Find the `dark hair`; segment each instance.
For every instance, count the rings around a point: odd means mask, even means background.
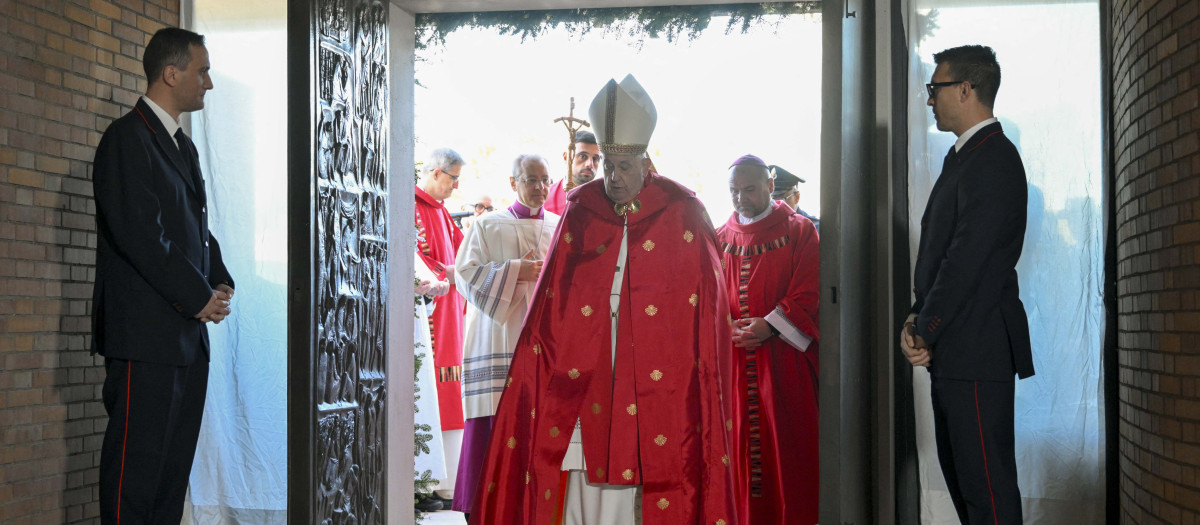
[[[575,143],[582,143],[596,145],[597,141],[595,135],[591,132],[583,130],[578,130],[575,135]]]
[[[143,65],[149,84],[154,84],[159,78],[167,66],[172,65],[180,69],[186,69],[191,57],[191,46],[205,46],[204,36],[181,28],[169,27],[158,30],[147,45],[143,55]]]
[[[1001,71],[994,52],[990,47],[979,45],[968,45],[948,49],[934,54],[935,63],[939,65],[944,63],[948,64],[948,72],[954,81],[968,81],[977,93],[980,103],[989,108],[993,108],[995,100],[1001,80]]]

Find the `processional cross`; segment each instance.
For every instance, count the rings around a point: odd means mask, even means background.
[[[573,112],[575,108],[574,97],[570,97],[570,110],[568,116],[556,118],[555,123],[562,122],[568,131],[569,139],[566,181],[564,185],[564,191],[568,191],[572,189],[576,186],[572,173],[573,165],[573,160],[575,153],[576,134],[579,129],[584,126],[591,127],[588,121],[574,117]]]

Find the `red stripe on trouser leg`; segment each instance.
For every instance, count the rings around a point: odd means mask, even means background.
[[[991,485],[990,475],[988,467],[985,442],[982,427],[982,420],[979,406],[978,395],[978,382],[974,382],[975,404],[980,437],[980,442],[985,471],[985,477],[988,483],[989,495],[992,508],[994,523],[998,524],[998,516],[996,511],[995,500]]]
[[[131,392],[132,361],[127,363],[127,387],[126,392],[127,396],[124,435],[122,444],[121,467],[118,485],[118,489],[116,505],[116,514],[117,524],[119,525],[120,521],[121,495],[121,488],[123,484],[123,476],[129,425],[129,415]]]

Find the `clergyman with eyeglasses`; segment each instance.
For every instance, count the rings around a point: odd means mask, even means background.
[[[473,210],[475,217],[494,210],[491,197],[487,195],[481,195],[473,205]]]
[[[1014,375],[1022,379],[1034,374],[1027,316],[1019,295],[1016,265],[1021,255],[1026,223],[1027,181],[1020,154],[992,113],[1002,75],[994,51],[987,46],[971,45],[949,49],[933,55],[937,65],[926,91],[938,129],[958,136],[946,157],[924,212],[914,275],[915,303],[900,333],[900,347],[912,365],[927,367],[930,377],[936,442],[940,466],[961,523],[1022,524],[1022,512],[1014,445]]]
[[[451,287],[449,292],[433,299],[434,309],[431,315],[434,363],[437,380],[437,392],[442,431],[462,430],[464,424],[460,384],[462,357],[462,328],[464,303],[461,295],[455,291],[456,277],[454,269],[455,257],[464,235],[455,224],[443,203],[458,187],[458,180],[465,162],[457,152],[448,148],[433,150],[422,167],[422,179],[415,189],[415,221],[418,232],[418,253],[423,262],[439,281],[447,281]]]
[[[457,222],[465,234],[473,224],[476,218],[494,210],[493,202],[491,196],[481,193],[476,198],[474,203],[464,203],[461,208],[463,212],[453,213],[452,216]]]
[[[550,186],[549,163],[540,155],[522,154],[515,159],[510,184],[516,196],[512,206],[480,215],[468,230],[455,260],[459,291],[468,302],[465,320],[462,387],[466,420],[452,509],[466,513],[471,511],[498,403],[503,391],[514,349],[559,218],[556,214],[543,210]]]

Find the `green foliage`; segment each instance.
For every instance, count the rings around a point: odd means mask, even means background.
[[[713,16],[730,16],[726,29],[726,35],[736,29],[744,33],[756,24],[765,23],[767,15],[786,15],[819,13],[821,3],[817,1],[802,2],[789,2],[643,7],[563,9],[558,10],[419,14],[416,19],[417,49],[443,45],[448,34],[458,29],[466,27],[494,29],[501,34],[519,36],[523,41],[528,38],[536,38],[548,30],[563,26],[574,36],[580,37],[598,28],[606,35],[614,35],[640,42],[648,38],[665,38],[671,43],[682,37],[692,40],[699,36],[708,26]]]
[[[415,425],[416,434],[415,435],[415,444],[414,455],[429,454],[430,450],[428,442],[432,440],[432,426],[425,424]]]
[[[414,483],[416,493],[426,496],[432,495],[432,487],[438,482],[431,477],[431,471],[427,470],[418,475],[414,472],[415,476]],[[421,523],[424,517],[424,513],[414,508],[416,523]],[[414,504],[418,501],[414,496]]]

